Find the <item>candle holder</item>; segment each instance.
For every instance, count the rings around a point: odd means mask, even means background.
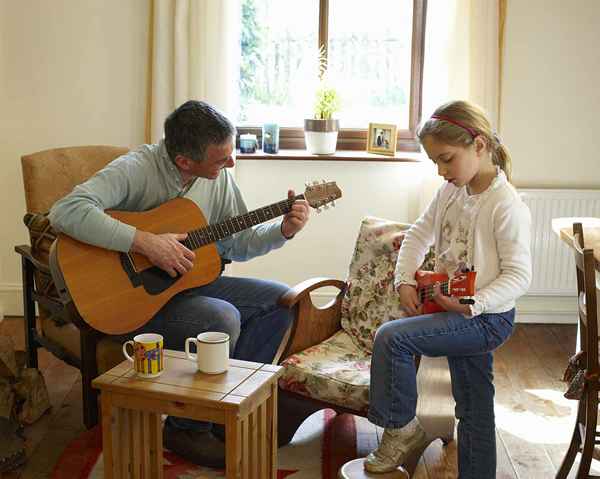
[[[263,153],[274,154],[278,153],[279,147],[279,125],[274,123],[265,123],[262,129],[262,133]]]
[[[257,138],[255,134],[240,134],[240,153],[255,153],[257,146]]]

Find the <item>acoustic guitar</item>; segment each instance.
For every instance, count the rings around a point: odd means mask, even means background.
[[[61,233],[51,250],[50,261],[53,277],[63,301],[72,301],[84,321],[95,329],[108,334],[123,334],[133,331],[148,322],[168,300],[180,291],[210,283],[220,275],[223,266],[215,242],[289,212],[294,201],[305,198],[310,206],[317,209],[326,208],[343,194],[334,181],[307,185],[305,193],[226,220],[217,224],[208,225],[199,207],[191,200],[184,198],[176,198],[154,209],[143,212],[106,211],[110,216],[139,229],[157,234],[166,233],[189,233],[182,243],[196,254],[193,268],[185,274],[172,277],[163,270],[151,264],[145,256],[134,253],[123,253],[89,245]]]
[[[475,295],[475,289],[476,271],[469,271],[458,273],[450,279],[447,274],[418,270],[415,275],[415,279],[417,282],[417,292],[419,300],[422,305],[422,314],[428,314],[445,311],[442,307],[433,300],[433,292],[434,284],[439,281],[442,295],[462,298]],[[473,300],[460,300],[465,304],[472,304]]]

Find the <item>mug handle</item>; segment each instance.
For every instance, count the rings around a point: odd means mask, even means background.
[[[132,347],[133,350],[134,348],[134,342],[131,340],[127,340],[123,345],[123,353],[127,360],[128,360],[133,363],[134,361],[134,360],[127,352],[126,346],[130,344]]]
[[[189,346],[192,342],[196,345],[196,349],[198,347],[196,338],[187,338],[185,341],[185,352],[188,359],[195,361],[197,361],[197,354],[192,353],[191,354],[189,350]]]

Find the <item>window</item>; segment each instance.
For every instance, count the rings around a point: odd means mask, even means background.
[[[327,57],[329,79],[337,87],[342,99],[342,109],[335,116],[340,119],[339,149],[365,150],[368,122],[398,124],[398,150],[411,151],[419,150],[414,134],[421,112],[421,90],[423,66],[423,44],[426,0],[381,0],[375,3],[359,0],[242,0],[241,44],[239,129],[260,134],[260,124],[274,121],[281,125],[280,148],[304,148],[303,119],[312,117],[313,96],[318,79],[318,52],[321,45]]]

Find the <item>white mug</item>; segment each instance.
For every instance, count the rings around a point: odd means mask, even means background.
[[[195,338],[187,338],[185,341],[185,351],[187,358],[197,362],[197,369],[203,373],[212,374],[218,374],[227,371],[229,360],[229,334],[221,332],[205,332],[200,334]],[[189,353],[190,342],[196,344],[197,354]]]

